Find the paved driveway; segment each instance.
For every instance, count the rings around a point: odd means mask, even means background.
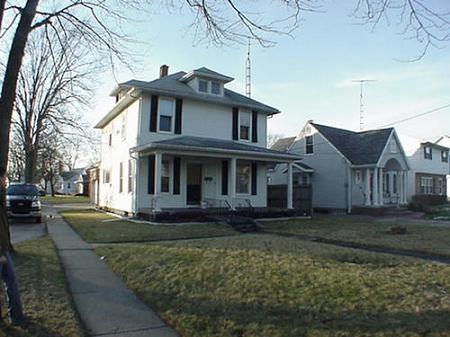
[[[12,243],[15,244],[21,242],[38,238],[43,236],[47,234],[47,230],[45,220],[43,217],[43,222],[39,224],[35,224],[34,219],[27,220],[29,219],[10,220],[10,226]]]

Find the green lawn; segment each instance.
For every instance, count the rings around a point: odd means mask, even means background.
[[[145,223],[135,223],[119,219],[110,215],[92,210],[72,210],[61,212],[65,220],[71,224],[82,237],[86,241],[91,243],[145,241],[201,237],[218,236],[237,235],[238,233],[229,225],[204,224],[162,225],[152,225]]]
[[[58,195],[53,197],[49,195],[43,197],[41,197],[41,200],[48,203],[53,204],[60,204],[71,203],[69,204],[76,203],[88,203],[89,201],[89,197],[85,196],[80,196],[62,195]]]
[[[81,337],[86,336],[83,331],[73,307],[71,299],[66,287],[65,277],[51,240],[47,237],[15,245],[18,254],[14,256],[14,261],[19,280],[21,294],[24,306],[25,313],[30,319],[30,324],[23,327],[6,326],[0,327],[0,337]],[[6,315],[5,307],[2,315]]]
[[[448,203],[446,204],[437,206],[433,206],[431,207],[429,212],[427,212],[426,217],[426,218],[438,220],[450,220],[450,204]]]
[[[148,244],[132,244],[103,246],[96,249],[132,289],[185,337],[235,337],[365,336],[450,336],[450,266],[423,262],[413,259],[366,252],[268,235],[254,234],[233,237]]]
[[[271,233],[277,233],[297,235],[303,235],[362,244],[371,246],[391,248],[414,251],[448,257],[450,257],[450,228],[425,225],[419,225],[403,223],[396,224],[392,224],[376,222],[366,222],[355,220],[349,217],[327,217],[327,218],[307,220],[297,220],[266,222],[263,225],[264,230]],[[394,235],[389,232],[391,227],[399,225],[403,226],[407,228],[407,234],[403,235]]]

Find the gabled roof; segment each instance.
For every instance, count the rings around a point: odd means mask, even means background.
[[[426,142],[421,142],[421,145],[424,146],[432,147],[437,149],[445,151],[449,151],[449,148],[445,146],[435,143],[428,141]]]
[[[314,127],[339,151],[354,165],[376,164],[381,156],[383,151],[390,136],[394,129],[392,128],[381,129],[359,132],[355,132],[348,130],[331,127],[314,123],[309,123]]]
[[[226,153],[232,152],[257,156],[258,157],[271,157],[280,159],[293,160],[298,159],[298,155],[273,150],[258,146],[244,144],[229,140],[223,140],[211,138],[191,136],[182,136],[164,140],[152,142],[148,144],[140,146],[130,149],[130,152],[138,152],[150,150],[160,149],[177,150],[186,151],[215,152]]]
[[[278,139],[270,148],[273,150],[287,152],[289,148],[294,142],[296,137],[295,136],[293,137],[289,137]]]

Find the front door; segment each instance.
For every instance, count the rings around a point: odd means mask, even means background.
[[[201,164],[191,163],[187,163],[187,176],[186,191],[187,205],[199,205],[201,201],[202,197],[202,168]]]

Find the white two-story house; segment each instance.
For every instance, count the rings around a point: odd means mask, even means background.
[[[149,82],[134,80],[119,84],[113,91],[111,95],[116,97],[116,104],[96,125],[102,132],[102,156],[100,165],[101,181],[99,188],[99,207],[135,214],[141,213],[146,214],[167,210],[175,211],[190,208],[207,207],[235,209],[241,207],[267,207],[267,189],[266,166],[271,163],[287,163],[290,169],[297,155],[266,149],[267,118],[281,111],[230,90],[225,85],[234,79],[203,67],[186,73],[182,71],[168,75],[168,66],[160,67],[160,78]],[[292,193],[287,207],[292,207]]]
[[[411,170],[408,181],[408,201],[415,195],[435,195],[447,197],[447,177],[449,174],[449,148],[439,144],[431,142],[424,142],[419,139],[404,135],[400,135],[401,140],[406,152]]]

